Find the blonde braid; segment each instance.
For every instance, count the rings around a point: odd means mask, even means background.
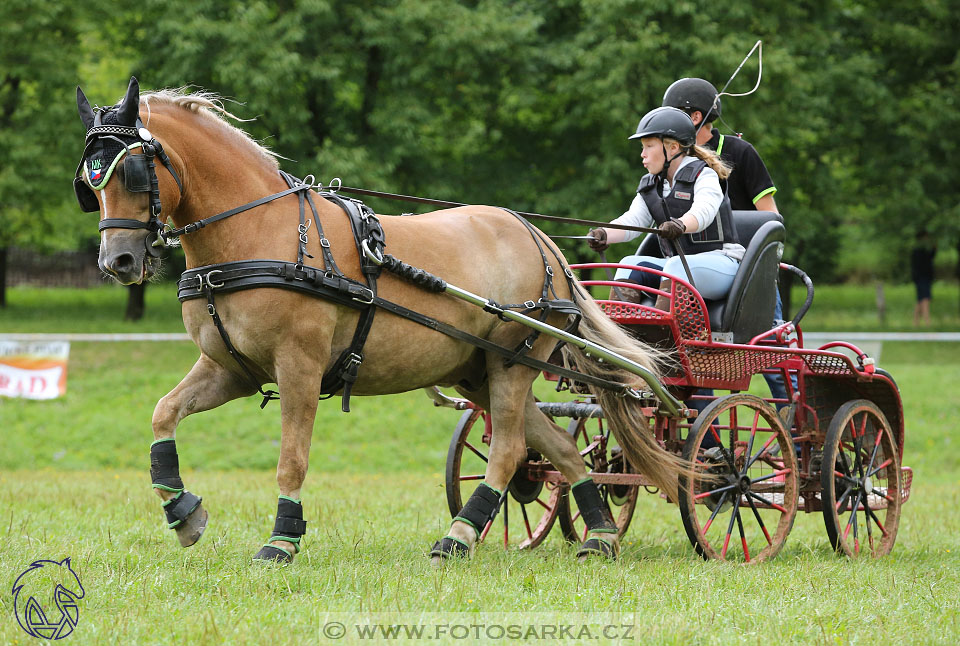
[[[732,172],[732,168],[717,155],[715,151],[709,149],[699,145],[693,145],[691,148],[692,153],[698,158],[706,162],[709,167],[716,172],[721,181],[727,179]]]

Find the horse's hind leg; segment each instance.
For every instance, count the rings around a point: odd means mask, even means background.
[[[491,413],[493,430],[484,481],[479,485],[452,523],[448,534],[434,545],[430,553],[435,563],[449,556],[467,556],[473,552],[478,538],[486,523],[496,511],[509,482],[526,453],[523,425],[524,419],[525,398],[529,393],[536,372],[523,366],[504,368],[502,358],[488,358],[488,379],[486,391],[476,394]]]
[[[589,532],[578,552],[581,559],[590,554],[597,554],[613,558],[619,553],[618,529],[596,483],[587,474],[584,461],[572,436],[553,422],[538,408],[531,391],[526,403],[524,424],[527,444],[545,456],[555,468],[561,471],[568,482]]]
[[[527,394],[524,402],[523,421],[525,444],[545,456],[555,468],[562,472],[568,482],[575,485],[574,494],[582,508],[589,510],[584,520],[592,528],[581,549],[581,555],[595,552],[614,557],[619,551],[616,527],[600,496],[598,487],[587,475],[586,466],[572,436],[541,412],[531,390]],[[450,536],[464,542],[472,548],[475,542],[477,532],[471,524],[456,520],[451,527]],[[484,408],[490,410],[490,398],[485,389],[477,392],[461,392],[472,401]]]
[[[174,437],[176,428],[180,421],[188,415],[217,407],[233,399],[255,393],[253,388],[205,355],[201,356],[191,370],[175,388],[158,402],[153,415],[152,424],[155,439],[151,447],[151,476],[154,489],[161,498],[169,527],[174,528],[182,547],[188,547],[197,542],[206,528],[208,517],[199,497],[186,490],[179,474],[179,464]]]

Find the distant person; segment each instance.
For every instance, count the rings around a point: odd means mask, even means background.
[[[911,253],[911,276],[916,288],[916,302],[913,319],[914,327],[922,323],[925,327],[930,325],[930,304],[932,296],[932,285],[934,278],[934,258],[936,251],[936,245],[924,229],[917,234],[917,241]]]

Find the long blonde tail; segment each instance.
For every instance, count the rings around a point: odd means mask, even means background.
[[[678,498],[678,475],[690,469],[687,462],[661,448],[655,438],[649,419],[643,416],[636,402],[608,390],[597,388],[595,393],[607,420],[629,463],[641,473],[649,477],[675,503]],[[632,338],[610,319],[578,282],[572,296],[583,314],[578,333],[585,339],[628,358],[650,370],[659,377],[658,361],[664,355]],[[642,389],[645,383],[639,376],[606,362],[600,362],[568,343],[563,346],[563,353],[567,365],[588,375],[628,384]]]

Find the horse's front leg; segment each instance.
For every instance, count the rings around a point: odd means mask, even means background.
[[[267,542],[253,558],[258,561],[292,562],[296,553],[300,552],[300,541],[306,530],[301,501],[301,489],[307,472],[309,453],[321,386],[322,370],[327,358],[309,359],[304,354],[303,348],[310,346],[306,344],[278,355],[288,357],[277,369],[277,382],[281,396],[280,402],[282,426],[280,452],[277,470],[277,480],[279,491],[278,507],[274,527]]]
[[[249,395],[255,391],[252,385],[228,371],[203,353],[194,366],[178,385],[157,403],[152,420],[154,440],[151,446],[151,477],[154,489],[161,498],[169,527],[174,529],[182,546],[187,548],[197,542],[206,528],[208,517],[199,497],[186,490],[180,476],[175,439],[175,430],[180,421],[190,414],[215,408],[236,398]]]

